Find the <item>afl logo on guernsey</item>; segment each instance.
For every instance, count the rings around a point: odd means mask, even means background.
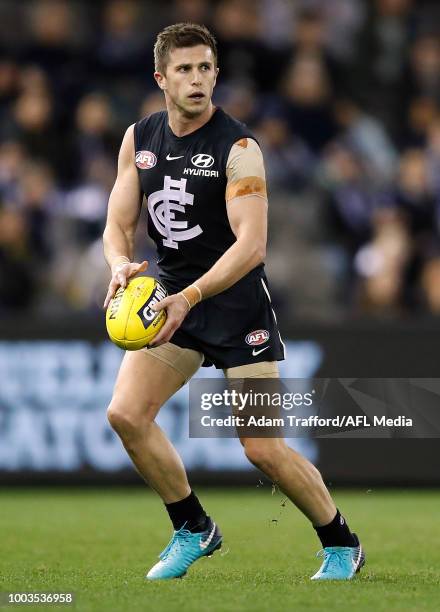
[[[149,151],[143,151],[136,151],[135,161],[136,165],[139,169],[149,169],[155,166],[157,162],[157,158],[155,154]]]
[[[257,346],[263,344],[269,340],[270,335],[268,331],[260,329],[261,330],[256,330],[248,334],[245,339],[246,343],[251,346]]]

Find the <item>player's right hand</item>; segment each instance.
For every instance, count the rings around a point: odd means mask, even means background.
[[[114,296],[118,288],[121,287],[125,288],[129,279],[137,274],[146,270],[148,266],[147,260],[140,263],[132,262],[125,262],[119,263],[112,268],[112,278],[109,284],[108,291],[103,306],[105,310],[108,306],[110,301]]]

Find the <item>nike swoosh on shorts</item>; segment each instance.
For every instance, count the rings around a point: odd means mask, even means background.
[[[259,350],[253,349],[252,354],[252,356],[256,356],[258,355],[269,348],[271,347],[267,346]]]

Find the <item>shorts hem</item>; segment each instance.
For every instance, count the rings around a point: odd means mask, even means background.
[[[187,372],[180,368],[176,363],[169,359],[164,355],[151,349],[143,348],[141,351],[145,353],[167,365],[182,376],[185,385],[191,378],[194,374],[193,372],[189,377]],[[170,344],[175,344],[175,346],[179,346],[179,348],[191,350],[196,350],[189,347],[182,347],[176,343],[170,342]],[[195,351],[203,355],[200,351]]]
[[[251,361],[247,360],[243,361],[244,360],[234,360],[233,362],[226,365],[219,365],[213,362],[214,367],[217,369],[225,369],[255,364],[260,363],[267,361],[268,362],[281,361],[285,360],[285,356],[273,356],[269,355],[260,359],[252,359]]]

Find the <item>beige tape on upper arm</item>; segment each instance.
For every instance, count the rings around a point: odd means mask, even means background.
[[[254,195],[267,198],[265,173],[263,157],[259,146],[254,139],[247,138],[243,138],[233,145],[227,161],[226,172],[228,180],[226,191],[226,201],[239,197]]]

